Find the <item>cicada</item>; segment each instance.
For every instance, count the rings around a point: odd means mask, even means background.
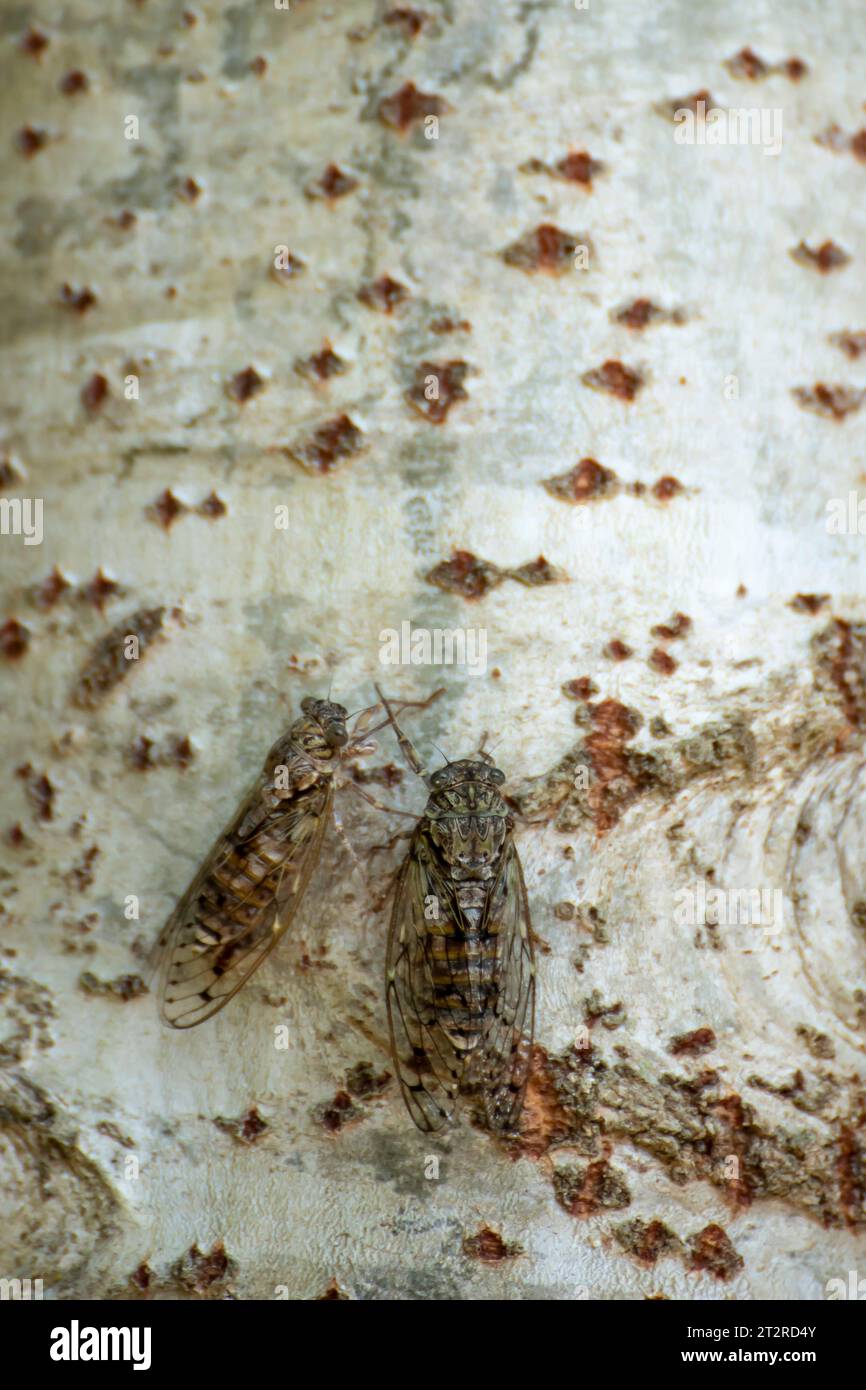
[[[334,813],[334,787],[338,771],[350,758],[376,750],[366,739],[386,723],[368,727],[379,706],[361,711],[350,734],[346,708],[329,700],[306,698],[301,703],[301,716],[269,750],[257,782],[213,847],[164,928],[157,944],[161,1011],[164,1022],[178,1028],[190,1028],[211,1017],[231,999],[267,957],[290,926],[300,906],[318,860],[328,822]]]
[[[392,1054],[407,1109],[419,1130],[435,1131],[451,1118],[460,1093],[480,1098],[487,1127],[501,1132],[515,1127],[523,1103],[534,1035],[535,975],[533,942],[527,892],[513,833],[513,819],[499,789],[506,777],[481,748],[475,756],[451,762],[429,774],[377,686],[378,692],[408,763],[428,786],[429,796],[397,878],[387,949],[386,993]]]

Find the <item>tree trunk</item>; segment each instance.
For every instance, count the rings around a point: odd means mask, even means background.
[[[320,1299],[825,1298],[863,1257],[866,898],[863,314],[862,21],[860,5],[724,5],[424,0],[423,12],[355,0],[274,5],[116,3],[96,22],[84,0],[70,0],[57,21],[18,6],[2,17],[6,157],[2,496],[4,570],[0,646],[3,729],[0,1275],[42,1279],[46,1297],[169,1296]],[[397,698],[447,693],[405,725],[426,758],[466,756],[487,730],[515,809],[537,940],[539,999],[534,1066],[519,1136],[499,1140],[462,1119],[442,1137],[416,1132],[403,1108],[388,1051],[383,980],[389,881],[407,842],[387,843],[410,822],[344,791],[337,804],[357,863],[333,830],[294,928],[229,1008],[188,1034],[160,1027],[146,959],[164,921],[306,694],[331,695],[354,711],[371,702],[375,679]],[[365,789],[390,806],[420,815],[426,795],[385,730]],[[384,662],[407,625],[430,662]],[[437,629],[467,643],[462,665],[434,646]]]

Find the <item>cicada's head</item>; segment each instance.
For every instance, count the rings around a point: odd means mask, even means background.
[[[432,774],[426,814],[433,842],[457,878],[485,878],[491,875],[498,860],[510,823],[507,808],[499,789],[505,779],[502,771],[479,759],[468,759],[450,763]]]
[[[498,768],[485,755],[484,759],[477,757],[454,761],[433,772],[430,778],[431,803],[446,812],[465,802],[474,808],[483,806],[488,809],[504,807],[499,789],[505,780],[505,774]]]
[[[317,761],[329,761],[346,746],[348,739],[346,724],[348,714],[344,706],[328,701],[307,697],[300,702],[303,716],[292,728],[293,738],[309,756]]]

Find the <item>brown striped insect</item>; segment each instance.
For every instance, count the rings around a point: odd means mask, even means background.
[[[387,950],[386,992],[392,1054],[407,1109],[419,1130],[434,1131],[451,1119],[460,1093],[477,1097],[488,1127],[500,1131],[514,1128],[523,1104],[534,1032],[535,972],[530,913],[522,869],[513,837],[513,820],[499,790],[505,776],[481,747],[476,756],[448,763],[429,774],[377,686],[377,691],[410,767],[423,779],[430,793],[397,879]]]
[[[347,732],[348,711],[332,701],[307,698],[301,702],[301,716],[269,750],[257,782],[215,844],[168,921],[158,941],[159,991],[162,1020],[176,1028],[190,1028],[211,1017],[238,992],[290,927],[305,894],[320,853],[327,825],[334,814],[334,786],[347,759],[376,751],[368,737],[389,721],[368,727],[379,706],[360,712],[351,733]],[[368,800],[372,799],[352,782],[346,782]],[[436,698],[438,690],[422,706]]]

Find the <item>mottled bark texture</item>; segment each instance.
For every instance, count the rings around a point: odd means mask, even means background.
[[[42,544],[5,509],[0,640],[2,803],[0,963],[1,1276],[43,1278],[46,1295],[402,1299],[820,1297],[866,1259],[866,902],[864,498],[864,25],[862,5],[738,0],[726,5],[427,0],[417,9],[364,0],[292,0],[290,9],[206,0],[71,0],[63,6],[8,4],[2,12],[2,497],[44,501]],[[440,1140],[413,1131],[390,1073],[383,999],[384,891],[404,842],[371,854],[406,824],[349,796],[342,813],[362,874],[333,835],[301,920],[260,974],[216,1020],[184,1036],[159,1028],[144,957],[174,903],[304,694],[327,692],[358,709],[377,675],[396,696],[448,690],[413,726],[457,757],[490,731],[514,801],[538,936],[540,1004],[535,1068],[520,1137],[498,1142],[464,1122]],[[381,631],[415,627],[484,629],[487,669],[379,665]],[[782,111],[782,147],[676,142],[673,111],[709,107]],[[371,762],[375,795],[417,812],[424,797],[386,737]]]

